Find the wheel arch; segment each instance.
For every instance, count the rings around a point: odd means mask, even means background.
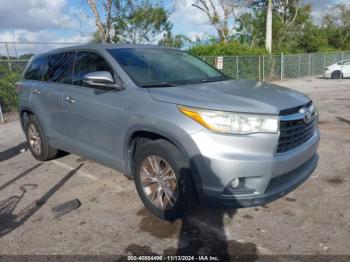
[[[202,189],[202,181],[198,172],[198,169],[195,162],[191,157],[186,148],[184,144],[177,138],[175,136],[158,129],[150,128],[138,128],[130,132],[125,142],[124,149],[125,169],[127,177],[134,178],[134,161],[135,153],[137,149],[138,144],[137,143],[144,138],[144,142],[160,139],[164,139],[174,145],[180,152],[184,158],[188,165],[196,194],[197,201],[201,199],[203,194]]]
[[[24,125],[26,120],[24,119],[23,119],[27,114],[27,118],[30,115],[35,115],[33,111],[30,108],[26,107],[21,107],[19,110],[20,123],[23,131],[25,130],[25,125]]]
[[[133,177],[134,173],[134,169],[133,164],[135,154],[137,147],[146,142],[159,139],[163,139],[169,142],[175,146],[179,150],[186,161],[190,162],[190,157],[185,147],[181,142],[181,141],[174,136],[165,132],[164,131],[152,128],[136,128],[129,131],[126,139],[124,145],[124,158],[126,161],[126,166],[125,168],[127,175]]]

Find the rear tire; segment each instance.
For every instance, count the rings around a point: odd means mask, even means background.
[[[332,72],[331,77],[333,79],[342,79],[343,77],[343,73],[341,71],[337,70],[337,71]]]
[[[49,143],[38,120],[37,119],[34,115],[30,115],[25,123],[25,131],[29,148],[34,158],[35,158],[40,161],[46,161],[52,159],[56,157],[58,153],[58,150],[49,144]]]
[[[186,162],[181,153],[172,143],[162,139],[148,142],[140,146],[137,150],[135,158],[135,183],[139,196],[146,207],[152,214],[161,219],[172,220],[183,217],[189,213],[197,202],[196,196],[189,167],[189,163]]]

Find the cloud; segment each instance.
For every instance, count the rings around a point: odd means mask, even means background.
[[[211,34],[215,34],[215,29],[211,26],[208,18],[205,13],[199,10],[191,5],[195,0],[177,0],[175,6],[175,10],[170,17],[171,22],[174,24],[174,32],[184,34],[186,35],[194,40],[197,35],[201,36],[205,33]]]
[[[0,29],[25,29],[35,31],[52,28],[66,28],[71,26],[74,21],[69,15],[69,9],[67,0],[15,0],[0,1]]]
[[[60,43],[85,43],[89,42],[95,29],[94,20],[89,17],[81,5],[72,5],[73,1],[63,0],[4,0],[0,2],[0,42],[21,42]],[[67,44],[25,44],[19,43],[17,44],[8,44],[10,55],[29,53],[38,53],[52,49],[62,47]],[[4,44],[0,44],[0,54],[3,55],[6,51]]]
[[[307,4],[311,4],[312,8],[312,14],[311,14],[313,18],[316,23],[321,23],[322,21],[323,15],[333,6],[338,3],[344,2],[345,3],[347,1],[337,0],[303,0],[302,3]]]
[[[22,54],[29,53],[39,53],[66,46],[72,45],[72,43],[88,43],[91,39],[91,33],[78,33],[71,35],[66,35],[58,36],[56,32],[52,31],[43,30],[35,32],[21,29],[16,30],[2,31],[0,37],[0,42],[11,42],[7,44],[10,56],[18,56]],[[5,45],[0,43],[0,55],[7,55]],[[16,44],[12,43],[16,39]]]

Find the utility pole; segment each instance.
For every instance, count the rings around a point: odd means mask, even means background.
[[[266,23],[266,34],[265,45],[266,49],[270,54],[272,51],[272,0],[267,0],[268,2],[267,12]]]

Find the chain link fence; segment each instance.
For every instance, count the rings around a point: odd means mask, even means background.
[[[21,77],[21,74],[26,65],[28,61],[26,60],[9,60],[5,61],[0,61],[0,112],[2,116],[0,120],[3,122],[17,117],[17,110],[18,100],[15,83],[19,81]]]
[[[326,67],[330,65],[343,60],[350,59],[350,52],[337,52],[333,53],[312,53],[308,54],[276,55],[250,56],[244,56],[202,57],[203,60],[212,65],[218,67],[218,59],[223,60],[219,68],[221,70],[227,75],[235,79],[246,79],[262,81],[287,80],[287,79],[300,78],[311,76],[322,75]]]
[[[346,59],[350,59],[350,52],[339,52],[337,53],[324,53],[304,54],[282,55],[246,56],[225,56],[221,58],[221,70],[227,75],[235,79],[246,79],[262,81],[284,80],[288,79],[319,75],[323,74],[325,67],[335,63]],[[25,52],[18,47],[10,49],[8,43],[5,49],[0,48],[0,114],[4,119],[0,118],[0,122],[11,120],[17,117],[18,98],[17,97],[15,83],[19,81],[23,70],[30,58],[21,59],[33,51],[39,52],[62,46],[72,45],[70,44],[46,44],[40,43],[29,49],[24,45],[20,46],[27,52]],[[218,57],[201,57],[208,63],[217,66]]]

